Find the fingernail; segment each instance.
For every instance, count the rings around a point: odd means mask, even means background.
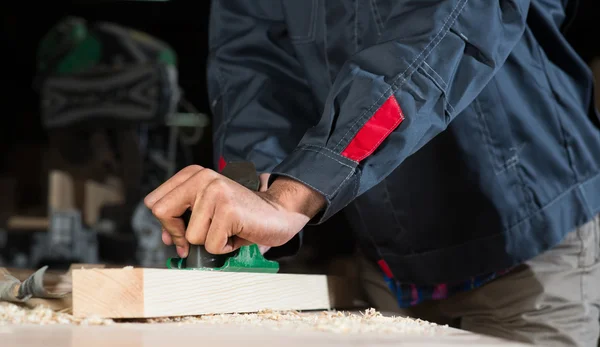
[[[187,257],[187,253],[185,248],[181,246],[176,246],[176,250],[178,254],[181,258],[183,258]]]

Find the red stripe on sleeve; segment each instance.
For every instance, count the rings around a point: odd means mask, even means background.
[[[392,278],[394,278],[394,276],[389,266],[385,260],[384,259],[380,259],[377,263],[386,276],[391,279]]]
[[[381,143],[386,139],[388,135],[398,127],[404,119],[403,113],[395,97],[392,94],[384,103],[364,125],[353,138],[341,154],[350,159],[359,162],[374,152]]]
[[[218,161],[218,171],[220,172],[225,168],[226,164],[225,160],[224,160],[223,156],[221,156]]]

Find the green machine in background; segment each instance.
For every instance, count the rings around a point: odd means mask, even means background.
[[[67,167],[79,172],[84,168],[104,168],[105,157],[118,161],[116,170],[124,184],[126,205],[112,210],[98,225],[81,224],[81,211],[48,211],[51,221],[49,231],[36,242],[33,258],[40,259],[48,258],[75,259],[81,262],[98,262],[95,258],[86,256],[96,254],[97,243],[91,235],[110,235],[129,229],[137,241],[137,258],[141,266],[163,265],[168,256],[160,240],[160,226],[141,201],[143,195],[173,175],[178,167],[190,164],[194,145],[198,143],[208,123],[207,116],[198,112],[191,103],[185,100],[178,82],[177,54],[169,45],[145,33],[108,22],[92,22],[76,17],[67,17],[52,27],[39,43],[37,57],[37,72],[34,85],[40,96],[40,112],[42,124],[48,132],[51,144]],[[104,145],[101,149],[91,138],[101,138]]]
[[[109,23],[95,23],[91,25],[81,18],[68,17],[56,25],[42,40],[39,46],[37,60],[37,85],[41,94],[42,108],[42,120],[45,127],[54,128],[92,120],[102,121],[167,123],[175,116],[177,106],[180,100],[180,90],[177,79],[177,58],[175,52],[166,44],[144,33]]]
[[[178,138],[177,127],[205,127],[207,120],[196,112],[178,114],[177,110],[183,101],[177,78],[177,58],[173,49],[163,42],[141,32],[108,23],[89,23],[82,19],[69,17],[57,25],[41,40],[37,59],[38,78],[37,83],[41,96],[41,112],[43,125],[50,131],[61,128],[68,128],[70,134],[86,127],[105,126],[113,127],[144,124],[165,125],[171,129],[167,162],[171,163],[166,171],[166,179],[174,173],[174,139]],[[229,254],[216,256],[210,254],[201,246],[191,246],[189,258],[171,258],[167,259],[167,267],[177,269],[273,273],[279,271],[279,263],[264,258],[257,245],[249,245]],[[161,226],[143,204],[133,210],[131,224],[138,237],[138,248],[157,249],[161,247]],[[228,163],[222,173],[253,190],[258,190],[259,180],[253,163]],[[157,266],[158,258],[154,257],[154,263],[140,258],[142,266]],[[62,223],[62,225],[76,225],[76,223]],[[86,246],[79,246],[78,250],[84,250]],[[65,230],[60,230],[64,239]],[[71,235],[82,235],[74,231]]]

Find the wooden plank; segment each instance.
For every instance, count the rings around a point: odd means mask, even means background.
[[[9,218],[6,224],[6,228],[10,230],[21,230],[44,231],[48,230],[49,226],[49,222],[47,217],[21,216],[17,215]]]
[[[117,177],[108,177],[105,182],[97,182],[93,180],[86,180],[84,187],[84,201],[83,214],[85,225],[93,225],[97,223],[100,216],[101,209],[104,205],[111,204],[123,204],[125,199],[123,192],[122,183]]]
[[[49,174],[48,206],[51,211],[62,211],[75,209],[75,190],[73,178],[68,173],[57,170],[51,170]]]
[[[330,296],[330,286],[336,283],[324,275],[273,274],[218,272],[162,269],[87,269],[85,270],[73,270],[73,313],[77,316],[96,316],[108,318],[142,318],[242,312],[254,312],[267,309],[276,310],[327,310],[336,305],[335,296]]]

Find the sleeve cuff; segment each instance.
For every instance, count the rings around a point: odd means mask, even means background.
[[[308,223],[313,225],[322,223],[349,204],[355,197],[359,187],[358,163],[342,156],[328,149],[316,146],[305,146],[299,147],[275,167],[271,175],[269,185],[277,176],[286,176],[296,180],[310,187],[324,196],[326,200],[326,207]]]

